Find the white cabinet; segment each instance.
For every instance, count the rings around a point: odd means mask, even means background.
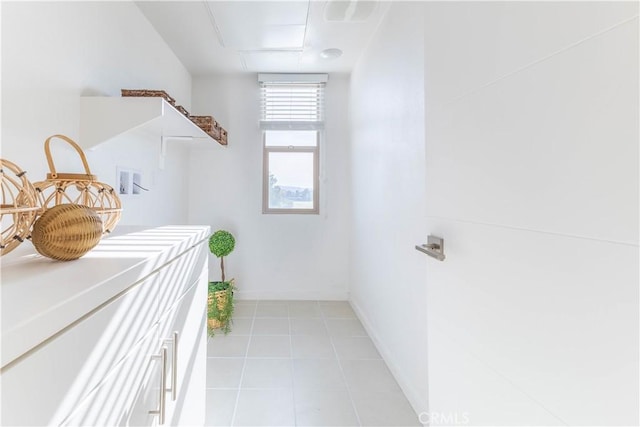
[[[3,276],[8,272],[2,283],[2,364],[0,382],[2,389],[0,419],[1,425],[160,425],[160,411],[167,425],[203,425],[205,412],[207,253],[204,243],[209,233],[209,227],[163,227],[149,230],[142,230],[104,239],[94,251],[78,261],[59,263],[36,257],[27,250],[20,251],[12,258],[2,259]],[[42,312],[28,311],[30,300],[46,277],[48,287],[60,289],[59,296],[48,301],[50,307]],[[80,283],[70,287],[64,284],[72,278]],[[74,269],[84,270],[84,274],[70,275]],[[164,349],[166,356],[165,363],[159,358]],[[77,310],[83,302],[86,306],[84,312]],[[14,336],[22,336],[21,342],[14,342]],[[10,310],[11,306],[23,307],[23,310]],[[165,389],[161,391],[161,380],[164,376]]]

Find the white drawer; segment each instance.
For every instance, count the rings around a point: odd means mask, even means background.
[[[124,294],[79,321],[18,361],[2,373],[2,425],[37,425],[56,424],[76,406],[82,397],[91,391],[103,378],[153,326],[157,309],[157,297],[154,284],[158,274],[153,274]]]
[[[183,253],[180,257],[179,257],[163,267],[158,280],[158,318],[164,315],[170,310],[174,308],[177,302],[197,279],[207,264],[207,252],[203,243]]]

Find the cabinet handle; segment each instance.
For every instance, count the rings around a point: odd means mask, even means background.
[[[171,382],[171,387],[166,388],[166,392],[171,392],[172,401],[175,401],[177,397],[177,371],[178,365],[177,361],[178,355],[178,339],[179,333],[175,330],[170,340],[165,340],[165,343],[172,346],[172,359]]]
[[[163,425],[165,421],[165,409],[166,403],[165,399],[166,379],[167,352],[166,346],[161,349],[160,355],[152,356],[152,359],[161,361],[161,375],[160,379],[161,383],[159,389],[159,406],[158,410],[149,411],[149,414],[159,416],[159,425]]]

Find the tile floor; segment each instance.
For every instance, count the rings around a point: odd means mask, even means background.
[[[219,334],[208,340],[207,379],[207,405],[206,424],[210,426],[421,426],[416,415],[350,306],[348,302],[316,301],[236,301],[233,331],[227,336]]]

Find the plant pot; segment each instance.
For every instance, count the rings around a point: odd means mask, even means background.
[[[209,293],[208,298],[208,305],[210,306],[216,301],[217,306],[218,310],[222,311],[228,302],[228,292],[223,290],[211,293]],[[224,328],[229,320],[224,321],[220,321],[217,319],[208,319],[208,325],[210,329],[217,329]]]

